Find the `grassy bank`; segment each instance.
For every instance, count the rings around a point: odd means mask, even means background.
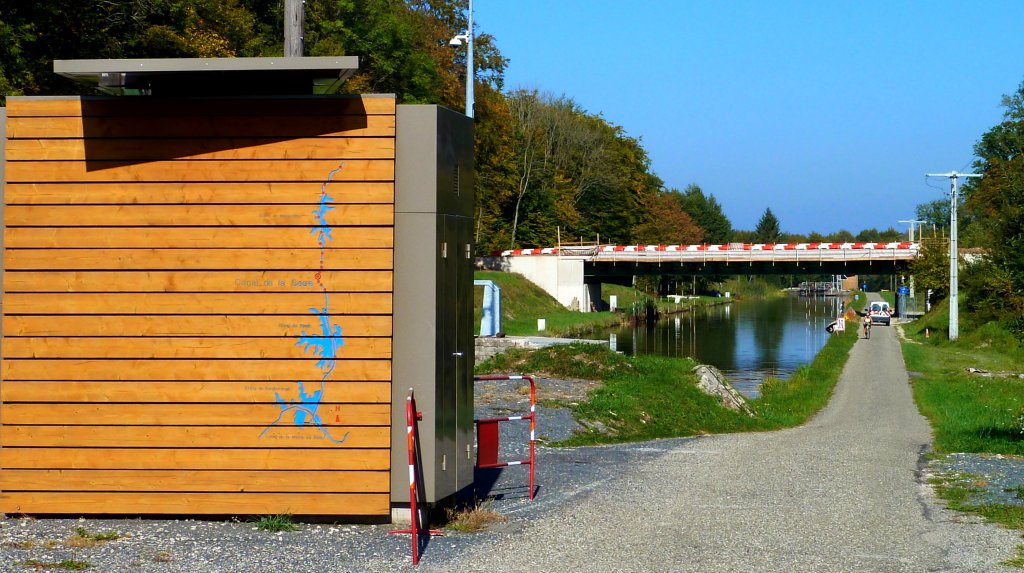
[[[778,286],[760,277],[735,276],[721,283],[720,288],[721,292],[729,292],[732,297],[743,298],[756,298],[761,299],[782,296],[786,295],[785,291]]]
[[[473,274],[476,280],[493,280],[501,288],[502,329],[507,335],[518,336],[540,335],[547,336],[585,337],[589,331],[618,324],[625,319],[625,312],[577,312],[565,308],[539,287],[517,274],[487,271],[480,271]],[[602,299],[607,303],[612,295],[617,296],[617,306],[621,311],[648,300],[654,300],[651,296],[632,288],[618,285],[606,284],[602,286]],[[682,312],[721,303],[722,299],[710,297],[700,297],[676,303],[664,300],[655,302],[660,313]],[[474,294],[475,329],[479,328],[482,309],[483,288],[476,288]],[[537,330],[537,318],[545,318],[547,328],[542,333]]]
[[[947,339],[948,307],[944,302],[922,319],[904,326],[909,341],[903,344],[904,357],[912,378],[914,397],[921,411],[931,422],[935,435],[935,452],[970,452],[1024,455],[1024,380],[1013,376],[985,376],[968,372],[972,368],[996,374],[1024,372],[1024,351],[1011,334],[996,323],[972,325],[968,319],[962,328],[960,340],[952,343]]]
[[[534,351],[518,349],[497,356],[477,367],[478,373],[501,372],[528,372],[550,377],[602,380],[603,384],[591,393],[587,402],[570,405],[579,421],[591,430],[568,441],[564,445],[575,445],[634,441],[712,433],[775,429],[804,423],[827,403],[849,351],[858,336],[854,328],[833,336],[813,362],[799,369],[787,381],[771,380],[762,385],[762,397],[751,402],[755,412],[754,417],[728,410],[696,388],[692,360],[646,356],[627,356],[614,353],[598,345],[557,346]]]
[[[908,339],[903,344],[903,353],[911,379],[914,398],[920,410],[928,419],[933,429],[935,451],[938,455],[957,452],[1024,456],[1024,380],[1008,374],[1024,373],[1024,348],[1007,330],[997,323],[976,324],[970,315],[961,315],[960,339],[955,342],[948,341],[948,303],[941,303],[923,318],[903,327]],[[944,475],[933,480],[938,495],[945,500],[951,509],[980,515],[989,520],[1017,529],[1024,529],[1024,506],[975,502],[975,495],[984,482],[984,476]],[[1005,563],[1024,568],[1024,545],[1018,548],[1018,557]],[[970,373],[970,368],[990,373]],[[1017,496],[1024,498],[1024,489]]]

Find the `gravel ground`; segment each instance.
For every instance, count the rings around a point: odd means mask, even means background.
[[[11,516],[0,518],[0,573],[34,570],[28,563],[56,564],[68,559],[90,563],[89,571],[202,572],[257,572],[411,571],[409,535],[388,535],[392,525],[370,525],[300,524],[298,532],[271,533],[258,530],[252,521],[227,521],[132,519],[41,519]],[[580,427],[567,409],[540,405],[537,414],[537,494],[534,502],[528,499],[528,470],[525,466],[477,471],[478,497],[509,520],[482,534],[451,532],[424,541],[423,562],[455,564],[464,549],[487,540],[518,531],[531,520],[571,504],[620,476],[621,470],[661,455],[683,440],[671,440],[648,444],[582,448],[549,448],[542,444],[568,438]],[[529,411],[528,383],[521,381],[480,382],[476,388],[477,418],[523,414]],[[556,399],[570,402],[584,398],[594,381],[537,379],[538,392],[543,403]],[[529,422],[501,423],[501,460],[525,459],[528,455]],[[92,534],[117,531],[119,538],[90,548],[73,548],[66,544],[80,527]]]
[[[905,413],[909,396],[904,376],[901,387],[888,380],[861,378],[843,381],[829,409],[805,427],[776,433],[711,436],[602,447],[537,449],[537,498],[529,501],[526,466],[479,472],[477,495],[509,520],[480,535],[451,532],[425,540],[420,571],[560,570],[565,571],[913,571],[984,572],[1004,570],[997,562],[1010,556],[1021,536],[944,510],[924,482],[931,473],[957,473],[981,476],[987,496],[1022,503],[1008,490],[1024,483],[1024,461],[1010,457],[956,455],[921,466],[928,439],[927,425],[915,413]],[[0,520],[0,572],[30,571],[29,563],[56,563],[69,558],[90,563],[92,571],[213,572],[256,572],[411,571],[408,535],[389,536],[390,525],[301,524],[296,532],[267,533],[244,521],[45,519],[10,517]],[[528,411],[528,395],[522,382],[487,382],[477,386],[478,418],[512,415]],[[567,410],[542,406],[538,410],[538,434],[541,444],[566,438],[579,428]],[[592,382],[540,379],[538,383],[541,400],[581,400]],[[501,424],[502,460],[526,457],[527,422]],[[850,361],[877,360],[892,340],[882,328],[882,335],[859,343]],[[72,549],[66,543],[79,527],[91,533],[117,532],[121,538],[89,548]]]
[[[928,466],[928,474],[961,478],[978,490],[971,497],[970,502],[978,504],[996,504],[1024,506],[1024,458],[1011,456],[957,453],[932,462]]]

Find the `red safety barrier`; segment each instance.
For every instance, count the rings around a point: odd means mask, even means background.
[[[412,562],[415,567],[419,561],[419,535],[443,535],[442,531],[428,529],[422,532],[419,526],[419,516],[417,508],[417,494],[418,490],[417,483],[416,447],[418,439],[417,421],[422,420],[422,413],[416,410],[415,406],[414,391],[410,389],[407,398],[406,410],[407,418],[407,442],[409,466],[410,496],[410,529],[392,530],[390,534],[411,534],[412,542]]]
[[[529,497],[533,501],[535,486],[535,446],[536,424],[536,384],[533,376],[476,376],[473,381],[504,380],[528,380],[531,387],[531,394],[530,413],[524,415],[474,420],[477,426],[477,441],[478,445],[477,468],[497,468],[518,465],[529,465]],[[498,462],[499,438],[499,422],[530,420],[529,458],[527,460]]]

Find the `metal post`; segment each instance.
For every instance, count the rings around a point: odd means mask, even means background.
[[[949,340],[954,341],[958,339],[958,231],[957,211],[958,213],[957,178],[955,172],[951,177],[950,240],[950,272],[949,315]]]
[[[473,13],[472,0],[469,0],[468,16],[467,47],[467,74],[466,97],[466,115],[470,118],[474,117],[474,44],[473,19]]]
[[[948,177],[951,181],[950,235],[950,261],[949,328],[948,336],[950,341],[958,340],[958,248],[957,241],[958,181],[958,177],[973,178],[981,177],[981,174],[964,174],[953,171],[945,174],[927,174],[928,177]]]
[[[285,0],[284,37],[284,55],[287,57],[302,57],[304,50],[304,0]]]

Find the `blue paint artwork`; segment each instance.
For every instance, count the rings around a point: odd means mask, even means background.
[[[276,401],[280,405],[283,415],[290,410],[294,410],[294,425],[301,426],[307,424],[307,413],[311,417],[308,423],[316,425],[322,425],[322,422],[317,414],[317,410],[323,393],[322,389],[315,392],[311,395],[306,394],[305,388],[303,382],[297,382],[299,389],[299,398],[298,402],[282,398],[279,393],[275,393]]]
[[[317,316],[320,328],[319,334],[303,331],[297,338],[296,346],[302,346],[304,352],[321,359],[315,363],[320,372],[320,389],[308,394],[303,381],[296,381],[298,393],[297,399],[284,397],[280,392],[275,392],[275,401],[280,409],[279,417],[262,431],[260,438],[272,427],[282,424],[287,425],[287,416],[291,414],[290,424],[297,427],[310,426],[317,427],[326,438],[339,445],[345,442],[349,434],[345,434],[340,440],[333,437],[318,415],[318,410],[324,395],[326,381],[336,367],[339,349],[344,346],[341,326],[330,322],[330,303],[327,288],[320,280],[323,267],[321,263],[321,269],[316,275],[317,282],[323,288],[324,300],[323,308],[309,308],[309,312]],[[326,186],[342,166],[340,166],[329,174],[322,188],[318,207],[312,212],[316,220],[316,225],[311,229],[310,234],[317,234],[317,241],[320,248],[320,261],[324,260],[327,242],[332,240],[331,231],[326,215],[335,208],[330,205],[333,200],[326,192]]]
[[[327,295],[325,292],[325,305],[323,309],[310,308],[311,313],[318,315],[321,331],[320,335],[308,335],[304,330],[298,338],[297,346],[304,346],[304,351],[309,352],[311,348],[314,355],[322,358],[316,365],[328,374],[333,371],[336,364],[337,350],[344,345],[341,327],[336,324],[331,324],[328,312]]]
[[[326,219],[326,212],[336,209],[328,204],[334,200],[325,193],[322,193],[318,207],[312,213],[316,216],[318,225],[312,228],[310,234],[319,233],[318,240],[322,247],[326,241],[332,240],[331,231]]]

